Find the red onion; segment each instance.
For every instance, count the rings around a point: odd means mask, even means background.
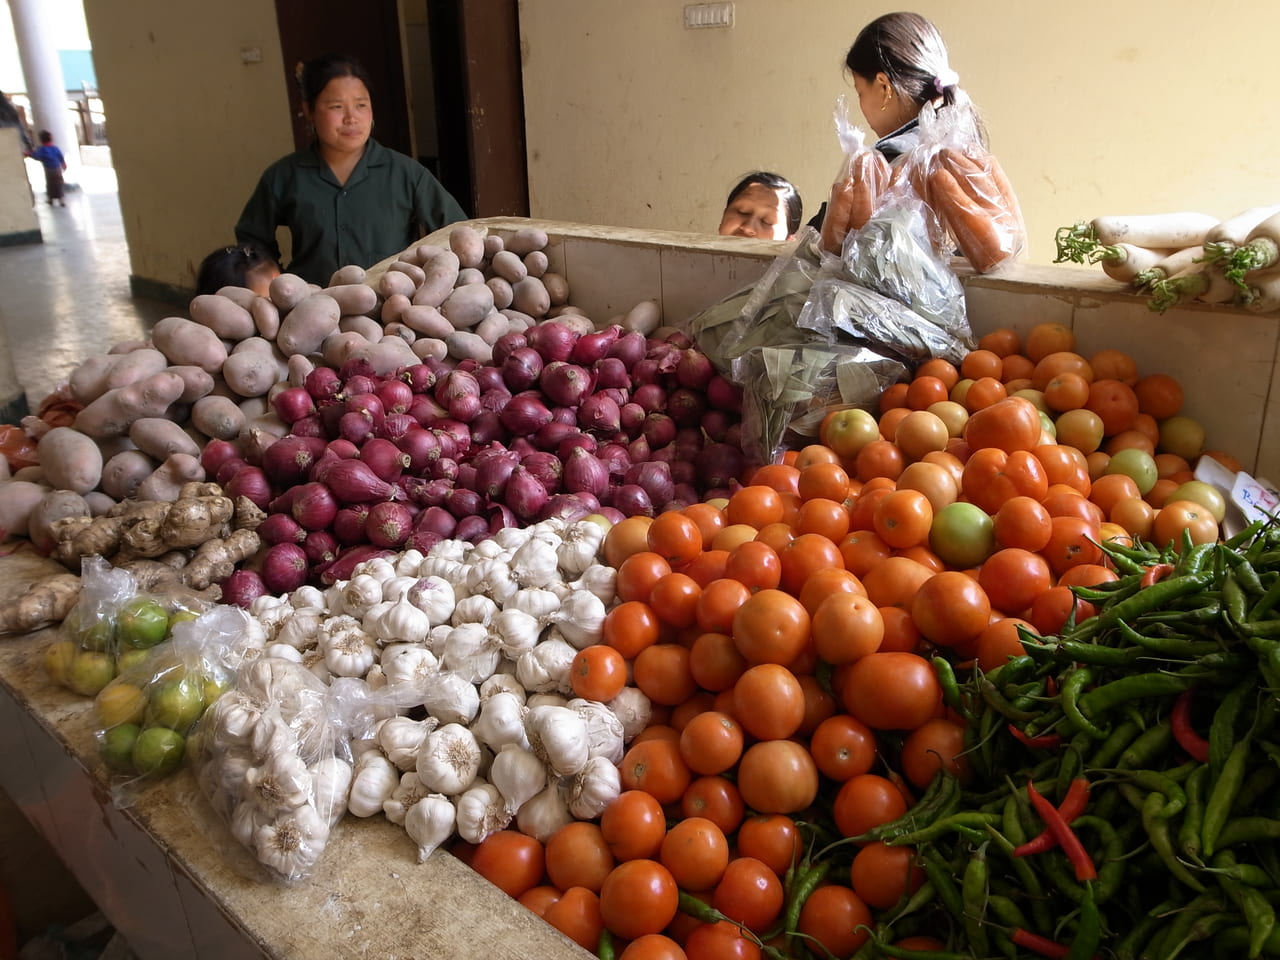
[[[368,465],[357,459],[335,461],[323,471],[320,479],[329,486],[338,500],[345,504],[371,502],[389,499],[399,494],[398,488],[381,479],[370,469]]]
[[[678,430],[673,442],[675,456],[674,459],[693,461],[704,445],[704,440],[701,430],[696,427],[686,427]]]
[[[473,443],[484,444],[505,440],[507,436],[507,430],[502,426],[500,412],[494,411],[484,411],[469,423]]]
[[[672,418],[662,413],[649,413],[641,432],[648,442],[651,449],[655,449],[666,445],[675,439],[677,428],[676,424]]]
[[[306,531],[328,529],[334,522],[338,509],[338,504],[333,492],[323,483],[314,481],[296,487],[289,511],[294,518]],[[357,461],[340,461],[344,463],[354,463]]]
[[[447,492],[443,505],[451,514],[459,519],[479,513],[483,508],[483,498],[476,490],[455,486]]]
[[[267,507],[267,511],[272,514],[279,513],[286,513],[291,515],[293,501],[296,496],[299,486],[293,486],[288,488],[282,493],[271,500]]]
[[[506,359],[513,351],[528,346],[528,341],[522,332],[510,332],[498,338],[493,345],[492,349],[493,363],[499,367],[503,365]]]
[[[504,408],[511,398],[512,394],[510,390],[506,388],[505,384],[500,384],[499,386],[486,390],[481,394],[480,403],[482,413],[491,412],[499,412]]]
[[[412,529],[413,519],[411,512],[403,503],[383,502],[371,507],[365,526],[365,532],[370,542],[376,546],[391,548],[397,547],[404,543]]]
[[[636,437],[640,432],[648,412],[637,403],[629,402],[620,408],[619,427],[630,437]]]
[[[277,393],[272,400],[272,407],[281,420],[289,425],[316,412],[316,407],[310,393],[304,387],[289,387]]]
[[[682,350],[675,371],[676,382],[682,387],[704,391],[709,381],[715,374],[711,361],[703,352],[695,348]]]
[[[430,480],[416,477],[402,477],[399,482],[409,500],[421,507],[439,506],[443,504],[447,495],[453,484],[451,480],[443,478]]]
[[[468,461],[458,462],[456,474],[454,481],[455,486],[461,486],[470,489],[476,489],[476,467],[472,462]]]
[[[562,440],[581,431],[574,425],[562,423],[558,421],[552,421],[539,429],[532,437],[533,443],[538,449],[549,450],[555,450]]]
[[[319,438],[292,435],[282,438],[263,452],[262,468],[271,481],[279,486],[287,486],[302,482],[316,462],[326,449],[326,443]]]
[[[447,510],[440,506],[431,506],[421,511],[414,523],[414,531],[424,531],[433,533],[443,538],[448,538],[452,536],[457,526],[457,519]]]
[[[445,418],[437,421],[432,429],[451,438],[454,445],[454,452],[450,455],[456,458],[466,457],[471,447],[471,436],[469,428],[466,424],[452,419]],[[442,437],[442,456],[446,448]]]
[[[604,329],[580,336],[573,346],[570,356],[571,362],[585,366],[590,366],[606,356],[609,350],[617,340],[621,332],[621,327],[615,324]]]
[[[360,449],[359,459],[367,465],[379,479],[393,483],[410,464],[410,457],[389,439],[375,437],[368,439]]]
[[[431,431],[436,438],[439,450],[436,460],[453,460],[459,455],[458,450],[458,446],[452,434],[446,431],[438,430],[433,427]]]
[[[236,471],[227,483],[223,484],[226,495],[233,499],[243,495],[261,509],[266,509],[272,498],[271,485],[265,472],[259,467],[246,465]]]
[[[327,585],[331,585],[339,580],[345,580],[350,579],[358,565],[372,559],[389,557],[393,555],[391,551],[367,545],[358,545],[341,552],[337,558],[328,566],[324,568],[320,575],[321,581]]]
[[[376,389],[378,382],[372,375],[372,367],[368,366],[369,373],[360,373],[347,376],[341,373],[343,381],[343,395],[348,398],[360,395],[371,395]],[[347,369],[344,364],[343,370]]]
[[[621,417],[619,405],[610,397],[602,393],[596,393],[584,400],[578,411],[577,420],[582,429],[600,434],[612,434],[620,429]]]
[[[624,477],[624,484],[635,483],[642,487],[655,508],[661,509],[672,497],[674,490],[674,483],[671,477],[668,463],[658,461],[649,461],[633,465]]]
[[[677,445],[674,441],[656,450],[650,451],[649,456],[644,459],[668,463],[672,462],[677,457]]]
[[[374,419],[365,411],[348,411],[341,416],[338,426],[338,433],[340,437],[358,446],[374,434]]]
[[[511,351],[502,362],[501,368],[502,378],[509,389],[516,392],[531,388],[537,383],[544,367],[544,361],[541,355],[531,347],[523,346]]]
[[[333,532],[338,541],[343,544],[358,544],[366,542],[364,527],[370,508],[367,504],[359,504],[338,509],[333,522]]]
[[[497,500],[502,498],[510,475],[519,462],[518,457],[505,450],[503,453],[486,457],[482,461],[477,457],[474,489],[483,497],[489,500]]]
[[[408,384],[399,379],[387,379],[379,383],[374,391],[382,403],[384,410],[387,414],[406,412],[413,399],[414,392]]]
[[[577,411],[576,407],[564,406],[555,406],[551,407],[552,419],[555,422],[576,426],[577,422]]]
[[[424,554],[428,552],[432,546],[448,538],[432,531],[420,530],[413,530],[403,546],[405,550],[414,549]]]
[[[538,383],[542,391],[553,404],[565,407],[575,407],[592,389],[592,378],[588,371],[579,365],[562,361],[550,361],[544,368]]]
[[[653,453],[652,449],[646,437],[642,434],[637,437],[626,447],[629,464],[637,463],[647,461],[652,457]]]
[[[669,340],[650,340],[645,359],[655,360],[659,374],[674,373],[680,359],[682,348]]]
[[[316,413],[295,421],[291,425],[291,434],[295,436],[311,437],[323,439],[328,439],[328,431],[320,415]]]
[[[532,473],[522,465],[518,465],[508,480],[505,498],[506,503],[517,517],[523,521],[533,521],[549,498],[549,493],[545,485]]]
[[[521,458],[520,465],[535,476],[543,485],[549,494],[553,494],[559,490],[562,481],[563,469],[563,463],[555,453],[550,451],[535,451]]]
[[[384,418],[386,412],[381,401],[376,394],[370,392],[348,397],[344,404],[347,411],[367,414],[377,425]]]
[[[741,449],[741,440],[742,426],[741,422],[737,422],[730,425],[725,434],[723,442],[737,448]]]
[[[469,542],[476,542],[489,537],[489,522],[485,517],[478,515],[470,515],[460,521],[455,532],[455,538]]]
[[[734,413],[740,413],[742,404],[742,393],[741,388],[732,384],[721,375],[715,374],[708,382],[705,390],[708,402],[714,408]]]
[[[474,375],[462,369],[455,369],[437,383],[434,393],[436,399],[446,407],[451,418],[465,422],[474,417],[480,411],[479,400],[481,388]]]
[[[731,414],[726,411],[712,408],[705,411],[698,425],[709,440],[715,442],[723,441],[728,428],[734,420]]]
[[[407,413],[423,426],[432,426],[434,422],[447,416],[447,410],[429,394],[424,393],[416,395]]]
[[[523,436],[514,436],[507,445],[511,451],[521,458],[539,449],[530,438]]]
[[[670,474],[673,481],[677,486],[684,485],[692,485],[696,482],[697,476],[696,469],[692,458],[688,459],[672,459],[669,463]]]
[[[476,369],[473,374],[480,388],[481,393],[496,389],[501,389],[510,394],[502,374],[501,367],[496,365],[485,365]]]
[[[704,488],[715,488],[726,487],[733,481],[738,479],[745,469],[746,463],[745,457],[740,449],[725,443],[712,443],[701,449],[695,461],[699,481]]]
[[[351,459],[359,456],[359,448],[351,442],[341,438],[335,438],[328,443],[326,447],[326,453],[330,453],[339,459]]]
[[[704,497],[700,495],[695,486],[689,483],[676,483],[673,490],[672,497],[668,502],[668,507],[674,503],[679,503],[685,506],[702,501]]]
[[[262,579],[257,572],[246,569],[239,569],[232,573],[220,583],[221,595],[221,602],[248,609],[254,600],[267,594],[267,589]]]
[[[609,485],[609,470],[595,455],[582,448],[576,448],[565,458],[563,472],[563,485],[565,490],[571,494],[585,491],[597,496]]]
[[[280,438],[277,434],[259,427],[250,427],[239,436],[238,440],[243,448],[246,460],[251,464],[260,466],[264,452]]]
[[[569,522],[574,522],[587,516],[594,510],[587,503],[574,494],[558,494],[550,497],[538,515],[538,520],[557,518]]]
[[[660,379],[661,373],[657,360],[646,357],[630,367],[632,383],[644,386],[656,385]]]
[[[697,425],[707,408],[705,395],[689,388],[681,387],[671,392],[668,397],[667,408],[667,413],[679,427]]]
[[[596,378],[596,389],[607,388],[625,388],[630,386],[631,381],[626,366],[620,358],[614,357],[604,357],[597,361],[592,368]]]
[[[458,477],[460,466],[457,460],[450,457],[441,456],[430,463],[430,479],[455,481]]]
[[[518,526],[519,522],[514,513],[504,504],[498,503],[490,505],[489,522],[489,531],[492,535],[503,528]]]
[[[266,517],[257,528],[257,532],[263,541],[269,545],[285,542],[301,543],[306,538],[307,532],[288,513],[273,513]]]
[[[263,557],[261,572],[262,581],[267,590],[277,594],[290,592],[305,584],[307,580],[309,565],[305,551],[300,545],[293,543],[279,543],[268,548]]]
[[[636,484],[623,484],[614,491],[613,506],[626,517],[639,515],[648,516],[653,516],[654,511],[652,502],[643,487]]]
[[[207,474],[216,475],[222,465],[231,460],[240,459],[240,452],[237,446],[229,441],[218,439],[210,439],[200,453],[200,461]]]
[[[404,413],[387,414],[377,432],[380,437],[394,441],[400,438],[411,429],[420,427],[418,423],[411,415]]]
[[[559,361],[567,361],[571,355],[575,343],[579,335],[566,325],[554,320],[549,320],[535,325],[524,333],[529,345],[539,353],[545,362]]]
[[[406,367],[401,373],[401,377],[407,384],[413,394],[420,394],[432,389],[437,381],[436,371],[428,364],[420,363]]]
[[[631,461],[627,447],[620,444],[610,443],[599,449],[596,455],[607,468],[611,477],[616,477],[620,479],[630,465]]]
[[[647,413],[662,412],[665,408],[667,401],[667,393],[662,387],[655,383],[646,383],[636,388],[632,394],[631,401],[641,406]]]
[[[576,449],[584,449],[589,453],[594,453],[598,446],[596,438],[587,433],[576,432],[565,437],[557,444],[554,452],[563,461]]]
[[[620,359],[629,371],[644,358],[647,350],[646,338],[640,333],[633,331],[621,335],[612,345],[607,353],[608,357]]]
[[[342,392],[343,384],[336,371],[329,367],[319,366],[308,373],[304,381],[305,388],[315,402],[335,398]]]
[[[431,460],[440,457],[440,445],[437,436],[432,432],[417,426],[409,430],[395,442],[396,446],[407,454],[409,460],[407,468],[411,473],[420,474],[424,471]]]
[[[516,394],[506,405],[500,415],[503,426],[513,434],[526,436],[534,434],[539,428],[552,421],[552,412],[539,400],[524,394]]]
[[[626,516],[620,511],[615,508],[608,506],[602,505],[593,512],[597,515],[603,518],[612,525],[621,522]]]
[[[332,562],[337,555],[339,548],[337,540],[329,530],[315,530],[308,533],[302,545],[308,560],[314,568]]]

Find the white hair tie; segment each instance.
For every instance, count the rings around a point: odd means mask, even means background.
[[[959,77],[957,73],[949,67],[941,68],[934,80],[934,85],[938,94],[942,94],[947,87],[959,86]]]

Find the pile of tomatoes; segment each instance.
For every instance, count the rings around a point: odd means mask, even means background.
[[[757,469],[730,498],[616,523],[604,541],[605,560],[617,569],[617,602],[605,617],[603,643],[579,652],[571,674],[576,695],[607,701],[630,681],[652,699],[655,716],[619,764],[624,792],[597,822],[573,822],[543,843],[508,830],[467,851],[473,867],[589,950],[602,943],[623,960],[780,956],[849,957],[867,941],[876,911],[890,909],[924,881],[911,848],[848,841],[904,814],[942,766],[967,781],[964,723],[946,708],[931,656],[990,669],[1021,653],[1018,627],[1048,635],[1095,612],[1070,589],[1116,579],[1099,544],[1111,539],[1200,544],[1218,538],[1222,498],[1191,473],[1205,439],[1198,423],[1180,415],[1181,388],[1167,375],[1139,376],[1132,358],[1113,350],[1084,358],[1065,327],[1043,323],[1022,340],[1008,329],[987,336],[959,367],[935,359],[882,395],[879,418],[857,408],[829,414],[817,443]],[[916,936],[899,947],[941,950],[939,942]]]

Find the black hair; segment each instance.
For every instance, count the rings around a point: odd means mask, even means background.
[[[353,77],[362,81],[367,89],[372,90],[370,78],[362,64],[352,56],[330,53],[315,58],[305,63],[302,67],[298,78],[303,102],[313,108],[317,99],[331,80],[342,77]]]
[[[38,137],[42,144],[49,144],[53,142],[53,136],[51,132],[47,130],[39,130]]]
[[[750,186],[759,184],[773,190],[782,191],[782,200],[786,211],[787,229],[788,236],[795,234],[800,227],[803,209],[801,196],[795,186],[782,176],[766,171],[756,171],[746,175],[731,189],[725,205],[726,208],[733,203],[737,196]]]
[[[266,264],[279,265],[263,246],[254,242],[240,244],[218,248],[203,259],[197,273],[196,294],[213,294],[225,286],[247,287],[247,272]]]
[[[950,72],[947,50],[938,30],[929,20],[915,13],[897,12],[883,15],[870,22],[859,33],[847,53],[845,63],[848,70],[872,81],[882,71],[899,95],[909,98],[921,106],[941,95],[946,106],[954,103],[956,83],[939,89],[936,85],[939,75]]]

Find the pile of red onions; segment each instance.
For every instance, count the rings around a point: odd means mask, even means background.
[[[413,547],[424,550],[443,538],[479,540],[501,528],[558,516],[571,520],[598,513],[614,521],[637,514],[649,515],[730,493],[746,465],[739,443],[741,394],[682,333],[655,340],[617,326],[583,335],[565,323],[549,320],[495,343],[492,364],[427,360],[384,377],[375,376],[367,363],[353,360],[338,371],[320,366],[307,376],[304,386],[283,388],[271,398],[277,413],[292,432],[259,451],[241,451],[234,443],[212,440],[201,455],[206,468],[232,496],[244,495],[270,514],[259,530],[267,547],[259,573],[236,582],[233,595],[250,599],[259,589],[282,593],[315,578],[327,583],[348,577],[355,564],[382,553]]]

